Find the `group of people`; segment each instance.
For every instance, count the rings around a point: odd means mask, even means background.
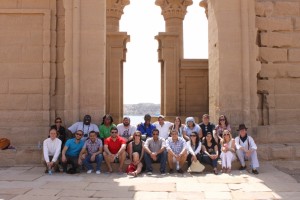
[[[231,165],[237,156],[241,164],[240,170],[246,170],[245,160],[251,160],[251,165],[252,173],[258,174],[257,169],[259,166],[257,155],[257,147],[252,137],[247,134],[247,128],[244,124],[240,124],[238,129],[239,135],[233,139],[231,132],[231,128],[225,115],[221,115],[217,125],[211,123],[208,114],[203,114],[201,124],[196,124],[194,117],[187,117],[184,125],[181,121],[180,117],[176,117],[173,123],[165,120],[164,115],[159,115],[157,122],[151,124],[151,117],[148,113],[144,117],[144,121],[136,126],[130,124],[130,117],[124,117],[122,124],[114,125],[112,115],[105,115],[99,127],[91,122],[91,115],[84,116],[83,121],[74,123],[67,129],[63,128],[61,118],[57,117],[54,125],[50,127],[49,136],[43,143],[44,163],[46,167],[45,173],[51,174],[53,171],[60,172],[59,164],[62,164],[63,172],[70,173],[79,173],[84,165],[88,174],[94,171],[92,163],[96,163],[95,174],[101,174],[101,164],[104,159],[108,169],[107,173],[112,173],[113,169],[111,163],[119,163],[118,173],[123,173],[123,166],[127,157],[131,162],[126,171],[130,176],[138,176],[144,169],[149,176],[153,173],[152,164],[154,161],[160,163],[160,172],[162,175],[166,174],[166,167],[168,162],[169,173],[184,173],[183,166],[187,162],[189,167],[195,162],[205,163],[210,164],[213,168],[213,173],[218,174],[217,164],[219,157],[222,161],[222,173],[231,173]],[[72,165],[68,170],[68,164]]]

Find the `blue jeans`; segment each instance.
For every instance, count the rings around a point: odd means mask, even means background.
[[[95,161],[91,162],[93,161],[90,160],[92,155],[88,154],[90,155],[87,155],[83,162],[83,163],[88,170],[92,170],[93,168],[91,164],[91,163],[95,163],[97,164],[96,167],[96,171],[100,170],[98,171],[100,171],[101,164],[103,160],[103,156],[102,154],[98,154],[95,158]]]
[[[205,163],[209,164],[213,166],[215,169],[217,166],[217,160],[219,159],[216,159],[212,160],[208,155],[204,154],[202,156],[202,162]]]
[[[154,162],[159,163],[160,161],[160,172],[166,173],[165,172],[166,168],[167,152],[166,150],[161,153],[157,155],[157,159],[158,160],[154,161],[149,154],[145,152],[144,155],[144,159],[146,166],[146,171],[148,172],[152,172],[152,162]]]

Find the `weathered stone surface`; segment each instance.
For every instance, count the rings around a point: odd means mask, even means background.
[[[295,151],[293,147],[291,146],[287,146],[283,144],[275,144],[277,145],[272,145],[271,147],[272,157],[276,159],[282,159],[294,157]]]
[[[268,62],[285,61],[287,61],[287,49],[272,48],[264,47],[260,47],[260,55],[262,59]]]
[[[267,2],[257,2],[255,3],[255,7],[256,15],[263,16],[268,16],[272,15],[274,7],[273,3],[269,1],[265,1]]]
[[[294,40],[293,38],[295,34],[283,33],[271,32],[267,32],[265,33],[261,33],[261,43],[263,46],[274,47],[297,47],[299,42],[294,42]]]
[[[27,195],[38,196],[55,196],[62,190],[58,189],[33,189],[26,193]],[[72,191],[75,192],[77,191]]]
[[[299,2],[285,1],[277,1],[276,3],[275,1],[274,11],[273,15],[286,16],[299,15],[300,11]]]
[[[294,61],[299,62],[300,60],[300,49],[289,49],[289,61],[296,62]]]
[[[76,190],[68,189],[69,190],[64,190],[60,192],[57,196],[64,197],[74,197],[87,198],[94,197],[95,191],[80,190]]]
[[[272,30],[281,31],[288,31],[293,30],[293,22],[291,17],[256,17],[256,26],[259,30],[263,30],[274,31]]]
[[[9,92],[12,94],[29,94],[27,93],[34,94],[41,94],[42,92],[42,83],[41,79],[10,79],[9,82]]]

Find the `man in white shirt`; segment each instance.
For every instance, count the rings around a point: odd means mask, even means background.
[[[50,137],[45,140],[44,139],[43,146],[44,164],[46,167],[45,173],[47,173],[51,174],[53,169],[57,172],[59,172],[59,166],[58,168],[59,159],[58,159],[60,154],[61,148],[61,144],[62,144],[61,140],[57,138],[57,130],[55,129],[51,129],[49,132]]]
[[[165,121],[165,117],[163,115],[159,115],[158,117],[158,121],[152,124],[156,127],[156,129],[160,130],[159,131],[159,137],[161,137],[165,139],[167,139],[169,137],[170,127],[174,124],[168,121]]]
[[[133,135],[136,130],[136,127],[132,125],[130,125],[130,118],[128,117],[124,117],[123,119],[123,123],[118,124],[117,127],[119,135],[119,136],[123,137],[126,141],[127,142],[132,140],[133,139]]]
[[[240,128],[236,131],[239,131],[239,137],[238,135],[235,139],[236,151],[238,157],[241,164],[240,170],[246,170],[245,159],[249,159],[251,161],[252,173],[254,174],[258,174],[257,167],[258,169],[259,165],[257,154],[257,146],[251,136],[247,135],[247,127],[244,125],[246,124],[240,124],[239,127]]]
[[[99,133],[98,125],[91,123],[91,116],[89,115],[85,115],[83,121],[84,122],[77,122],[72,125],[67,129],[73,133],[71,134],[74,134],[79,130],[83,131],[84,134],[82,138],[81,139],[84,143],[89,136],[89,134],[91,131],[95,131],[98,137]]]

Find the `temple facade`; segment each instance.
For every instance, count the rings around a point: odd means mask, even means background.
[[[245,123],[259,144],[259,157],[266,160],[285,159],[300,159],[300,149],[296,148],[300,140],[300,0],[204,0],[200,2],[199,12],[206,12],[208,24],[209,60],[191,59],[183,59],[183,23],[188,7],[193,4],[193,0],[157,0],[152,2],[160,7],[165,21],[165,32],[157,33],[154,39],[158,42],[158,61],[161,65],[161,114],[171,118],[177,116],[192,116],[199,117],[208,112],[215,123],[221,114],[226,114],[234,130],[240,123]],[[130,6],[130,0],[0,0],[0,138],[8,137],[17,148],[17,152],[1,152],[1,157],[10,165],[37,162],[33,155],[40,156],[40,151],[33,148],[47,136],[49,125],[53,123],[56,116],[61,116],[66,127],[82,119],[85,114],[90,114],[94,123],[99,124],[103,115],[107,113],[112,114],[117,124],[123,117],[123,64],[126,60],[126,44],[130,42],[130,35],[119,31],[119,24],[125,6]]]

